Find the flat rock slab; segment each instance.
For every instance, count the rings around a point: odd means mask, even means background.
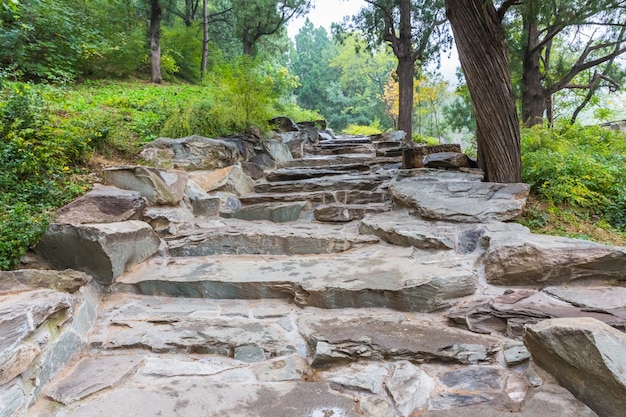
[[[348,175],[339,175],[337,176],[295,181],[285,181],[262,184],[257,184],[254,188],[255,193],[274,193],[297,192],[334,191],[341,190],[366,190],[371,191],[377,188],[386,180],[390,179],[391,175],[360,175],[356,176]]]
[[[194,135],[189,137],[177,139],[163,138],[159,138],[146,145],[140,154],[142,158],[153,163],[155,166],[167,169],[176,168],[188,170],[206,170],[222,168],[235,164],[239,158],[239,153],[236,146],[225,141],[212,139]]]
[[[361,245],[377,243],[379,239],[373,236],[361,236],[349,230],[328,225],[307,224],[293,225],[266,223],[258,225],[247,224],[243,223],[214,225],[203,230],[166,239],[171,256],[200,256],[222,254],[264,254],[287,255],[317,254],[336,253],[345,251]]]
[[[107,183],[121,189],[136,191],[140,193],[151,204],[176,205],[184,198],[186,185],[188,178],[187,173],[180,171],[166,171],[150,167],[138,166],[119,166],[121,167],[108,168],[104,170],[104,175]]]
[[[373,235],[388,243],[401,246],[411,246],[422,249],[454,250],[458,253],[464,254],[473,252],[477,247],[482,236],[491,231],[505,231],[512,234],[526,234],[530,233],[527,228],[518,224],[510,223],[462,224],[456,223],[423,220],[403,212],[396,212],[384,215],[368,215],[362,219],[359,229],[361,233]]]
[[[393,200],[399,204],[415,209],[420,216],[431,219],[457,222],[476,223],[513,220],[520,215],[525,205],[530,188],[527,184],[508,184],[473,182],[435,181],[420,179],[420,177],[413,177],[394,182],[390,187],[390,190]]]
[[[350,155],[324,156],[310,156],[303,158],[297,159],[278,165],[283,168],[292,167],[324,167],[349,164],[363,164],[372,165],[393,163],[398,162],[398,158],[372,158],[372,154],[354,154]]]
[[[55,267],[62,269],[70,268],[90,273],[100,284],[109,284],[129,266],[143,261],[157,252],[161,241],[150,225],[144,222],[131,220],[117,223],[75,225],[65,224],[51,224],[35,248],[36,253]]]
[[[190,173],[190,179],[206,192],[226,192],[240,195],[252,192],[254,188],[254,182],[244,171],[240,166],[235,165],[224,168],[211,171],[195,171]]]
[[[608,311],[612,311],[615,309],[626,309],[626,288],[622,287],[547,287],[543,291],[555,297],[578,307]]]
[[[487,237],[485,243],[488,247],[483,258],[486,279],[493,285],[545,286],[565,283],[585,279],[626,280],[626,248],[607,246],[588,241],[547,235],[494,233]]]
[[[281,382],[257,384],[225,383],[212,383],[201,377],[186,377],[182,378],[168,378],[162,381],[156,381],[149,385],[133,384],[120,389],[105,392],[89,401],[77,403],[60,411],[55,411],[53,406],[32,411],[28,416],[47,417],[75,417],[118,416],[151,417],[160,415],[172,417],[205,416],[208,412],[212,415],[227,417],[292,417],[296,416],[313,417],[361,417],[360,404],[351,397],[341,395],[334,391],[326,383],[304,382]]]
[[[123,190],[115,187],[111,187],[96,185],[94,189],[63,207],[57,210],[57,216],[55,220],[58,223],[70,223],[74,224],[93,223],[103,223],[116,222],[128,220],[138,220],[142,211],[147,206],[147,200],[137,191]]]
[[[239,210],[221,212],[219,216],[226,218],[232,218],[250,221],[268,221],[276,223],[294,222],[300,218],[301,213],[307,206],[311,207],[306,201],[282,203],[264,203],[241,207]]]
[[[626,409],[626,334],[592,318],[547,320],[535,325],[528,327],[524,337],[524,341],[536,362],[555,377],[557,381],[590,407],[600,416],[615,417],[622,415]]]
[[[626,308],[614,308],[610,309],[577,307],[560,301],[550,297],[544,293],[531,290],[517,290],[508,292],[501,296],[485,301],[474,302],[469,306],[456,308],[448,314],[448,318],[454,322],[475,332],[488,334],[498,332],[512,338],[521,338],[525,326],[552,318],[563,318],[592,317],[605,323],[622,330],[626,329]]]
[[[274,298],[291,299],[296,305],[326,308],[369,307],[383,307],[404,311],[434,311],[448,307],[458,298],[474,294],[477,278],[465,259],[452,257],[445,260],[418,260],[408,257],[390,256],[378,257],[374,254],[364,252],[359,254],[339,255],[308,255],[295,258],[287,256],[232,256],[228,255],[207,257],[164,259],[156,259],[141,265],[117,280],[117,290],[142,294],[184,297],[227,299],[249,299]]]
[[[333,165],[323,168],[311,169],[313,168],[282,168],[265,173],[265,177],[269,182],[288,181],[317,178],[327,176],[346,174],[346,172],[357,172],[368,171],[371,167],[366,164],[346,164],[342,165]]]
[[[49,289],[61,292],[74,293],[91,280],[91,277],[83,272],[71,270],[60,271],[50,270],[22,269],[11,271],[0,271],[0,295],[5,295],[39,289]]]
[[[454,362],[467,364],[494,360],[493,356],[501,347],[501,343],[497,338],[473,334],[463,330],[442,326],[441,322],[426,319],[414,321],[391,315],[386,316],[362,314],[360,317],[338,316],[333,317],[303,314],[298,321],[302,333],[308,342],[313,353],[313,366],[323,368],[335,363],[356,361],[360,359],[380,360],[384,358],[392,357],[418,363],[433,361]]]
[[[269,203],[280,203],[304,201],[308,201],[314,204],[335,202],[334,192],[320,191],[318,192],[313,192],[309,193],[305,192],[297,193],[253,193],[245,194],[239,197],[240,200],[243,205],[249,205]]]
[[[390,212],[392,208],[391,204],[380,203],[376,204],[371,203],[366,205],[360,204],[334,204],[318,206],[314,210],[314,215],[316,220],[322,222],[350,222],[350,221],[363,219],[368,213],[381,213]]]

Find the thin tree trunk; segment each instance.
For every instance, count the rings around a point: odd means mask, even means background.
[[[522,87],[522,103],[521,110],[523,123],[528,127],[542,123],[547,106],[547,100],[546,93],[542,85],[542,76],[540,67],[541,49],[536,47],[539,42],[539,38],[538,23],[536,17],[536,13],[529,9],[527,13],[523,13],[523,23],[524,33],[526,37],[523,60]],[[532,8],[534,3],[530,1],[527,7]]]
[[[161,58],[160,38],[161,34],[161,22],[163,9],[160,4],[159,0],[151,0],[151,9],[149,31],[151,58],[151,82],[159,84],[163,81],[160,62]]]
[[[506,48],[502,23],[492,2],[483,0],[446,0],[446,12],[451,24],[460,59],[472,101],[477,123],[477,141],[480,167],[485,171],[485,181],[508,183],[521,182],[520,127],[509,72],[509,61]]]
[[[398,60],[397,73],[399,81],[399,98],[398,129],[404,131],[406,135],[404,140],[407,144],[412,142],[412,122],[413,112],[414,68],[415,63],[413,55],[412,45],[410,0],[399,0],[400,14],[400,19],[398,43],[395,52]]]
[[[209,40],[208,25],[208,10],[207,0],[203,0],[202,10],[203,28],[203,41],[201,61],[201,78],[204,79],[206,75],[208,55],[208,44]]]

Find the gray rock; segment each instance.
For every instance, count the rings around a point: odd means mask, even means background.
[[[184,198],[186,185],[188,178],[187,174],[181,171],[165,171],[143,166],[124,166],[105,169],[104,174],[107,183],[121,189],[136,191],[140,193],[151,204],[176,205]]]
[[[425,168],[459,168],[464,167],[469,168],[471,165],[470,160],[468,156],[462,153],[450,152],[440,152],[429,154],[424,156],[423,163]]]
[[[121,381],[133,373],[142,362],[141,357],[137,357],[122,355],[105,355],[96,357],[89,357],[81,359],[63,379],[54,382],[47,390],[47,396],[55,401],[65,405],[68,405],[81,400],[91,395],[104,390],[117,387]]]
[[[520,215],[525,205],[530,188],[525,184],[509,184],[420,180],[418,176],[393,183],[390,187],[392,198],[399,204],[415,209],[420,216],[431,219],[459,222],[467,222],[476,223],[513,220]]]
[[[239,159],[239,153],[236,146],[230,143],[220,140],[211,139],[199,136],[192,136],[180,139],[160,138],[144,146],[144,149],[140,152],[140,157],[152,163],[157,167],[167,169],[174,168],[188,170],[209,170],[227,167],[236,163]]]
[[[370,138],[372,142],[385,142],[389,141],[394,142],[400,142],[406,137],[406,133],[403,131],[392,131],[390,132],[385,132],[381,134],[371,135]]]
[[[530,353],[526,347],[522,344],[514,344],[505,348],[504,352],[504,356],[507,366],[514,366],[523,362],[527,361],[531,357]]]
[[[216,226],[201,232],[192,232],[166,239],[171,256],[201,256],[219,254],[264,254],[287,255],[318,254],[342,252],[355,247],[361,244],[376,243],[378,239],[370,237],[347,234],[336,228],[324,228],[312,226],[293,226],[265,224],[260,227],[245,224]]]
[[[18,382],[9,384],[0,385],[0,397],[3,401],[0,401],[0,417],[13,417],[19,415],[17,413],[19,409],[25,410],[25,400],[26,400],[24,391]]]
[[[202,189],[206,192],[227,192],[239,195],[249,193],[254,191],[254,183],[252,179],[244,173],[243,169],[238,165],[212,171],[198,171],[190,173],[190,178]]]
[[[264,150],[270,157],[273,160],[277,163],[282,163],[294,160],[290,150],[289,146],[279,141],[270,139],[262,141],[262,145]]]
[[[159,234],[176,234],[180,228],[185,226],[192,227],[195,219],[194,215],[186,204],[181,202],[177,207],[167,206],[152,206],[146,209],[141,219],[149,224]]]
[[[487,281],[496,285],[534,285],[545,286],[585,279],[626,279],[626,249],[617,247],[606,246],[587,241],[562,237],[528,234],[493,233],[488,235],[484,242],[488,245],[483,260]]]
[[[109,284],[129,266],[143,261],[154,254],[159,248],[160,240],[152,228],[146,223],[139,221],[127,221],[118,223],[74,225],[51,224],[35,248],[36,253],[52,265],[61,269],[70,268],[90,273],[100,284]]]
[[[322,381],[328,382],[334,385],[338,385],[345,389],[366,392],[377,395],[386,396],[385,385],[392,372],[389,365],[378,361],[365,361],[352,363],[345,366],[336,366],[326,370],[324,369],[317,370],[316,375]]]
[[[243,172],[254,180],[257,180],[264,177],[264,168],[260,165],[254,162],[249,161],[242,163]]]
[[[217,196],[211,196],[206,192],[192,180],[188,180],[187,187],[185,193],[191,204],[193,213],[196,216],[205,216],[210,217],[219,215],[220,203],[221,199]]]
[[[300,329],[314,353],[312,366],[322,368],[338,363],[352,362],[361,359],[378,360],[382,359],[407,360],[413,362],[447,361],[466,364],[492,360],[495,352],[500,349],[500,341],[494,337],[473,335],[465,331],[444,326],[439,323],[424,321],[406,321],[391,317],[370,316],[363,313],[360,317],[347,317],[303,316],[300,320]]]
[[[238,346],[234,348],[234,359],[243,362],[250,363],[261,362],[267,359],[265,352],[261,347],[253,345],[248,345],[246,346]]]
[[[293,202],[308,201],[312,203],[328,203],[335,202],[334,194],[331,192],[319,191],[321,192],[313,192],[309,193],[305,192],[299,193],[251,193],[240,197],[241,202],[246,205],[251,205],[265,203],[280,203]]]
[[[335,204],[319,206],[314,209],[314,215],[316,220],[322,222],[349,222],[353,220],[359,220],[364,218],[367,214],[374,213],[380,213],[389,212],[393,209],[390,204],[382,204],[370,204],[366,205],[354,204],[349,205],[345,204]]]
[[[217,197],[218,197],[220,201],[219,210],[225,212],[238,210],[242,208],[242,203],[240,199],[239,199],[237,195],[229,192],[218,192],[211,195]]]
[[[417,169],[402,169],[398,171],[397,178],[398,181],[404,181],[408,180],[419,181],[427,181],[478,182],[483,181],[484,175],[481,170],[471,170],[467,169],[455,170],[446,170],[423,168]]]
[[[74,224],[93,223],[103,223],[118,222],[128,220],[138,220],[148,201],[137,191],[122,190],[118,188],[96,185],[94,189],[63,207],[57,210],[57,216],[55,220],[58,223],[70,223]]]
[[[339,176],[316,178],[316,179],[292,181],[285,181],[263,184],[257,184],[254,188],[255,193],[279,193],[302,192],[332,191],[343,190],[363,190],[372,191],[378,188],[382,184],[384,180],[389,179],[390,175],[337,175]]]
[[[268,203],[246,206],[234,211],[222,211],[219,216],[226,218],[233,218],[250,221],[261,220],[270,221],[276,223],[280,223],[297,221],[300,217],[301,213],[309,203],[305,201],[303,202],[281,203]]]
[[[39,289],[50,289],[62,292],[74,293],[91,280],[91,277],[83,272],[71,270],[60,271],[50,270],[21,269],[12,271],[0,271],[0,295],[3,295]]]
[[[306,359],[298,355],[292,355],[272,359],[255,364],[252,368],[257,380],[261,382],[299,381],[303,379],[304,374],[310,369]]]
[[[358,190],[352,191],[346,191],[340,190],[335,193],[336,200],[340,203],[347,204],[359,204],[380,203],[390,201],[389,193],[385,190],[375,191],[362,191]]]
[[[565,387],[602,417],[614,417],[621,416],[626,408],[626,335],[599,321],[589,318],[547,320],[535,325],[528,327],[524,337],[524,341],[536,362],[555,377],[557,381]]]
[[[271,126],[276,127],[277,131],[282,133],[285,132],[298,132],[299,130],[298,126],[293,119],[285,116],[280,116],[278,117],[272,118],[269,122]]]
[[[271,171],[266,174],[266,179],[271,182],[287,181],[291,181],[316,178],[345,173],[364,171],[369,171],[370,167],[364,164],[347,164],[343,165],[338,165],[321,168],[281,168]]]
[[[620,287],[586,287],[547,287],[543,291],[555,297],[578,307],[583,307],[596,310],[612,311],[615,309],[626,309],[626,288]]]
[[[428,408],[429,399],[435,387],[435,382],[423,371],[408,361],[401,361],[393,363],[393,372],[386,384],[386,388],[401,416],[406,417],[414,416],[415,414]]]

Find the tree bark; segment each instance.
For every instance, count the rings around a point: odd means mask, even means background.
[[[161,58],[160,38],[161,36],[161,22],[163,10],[160,4],[159,0],[151,0],[151,8],[149,30],[151,57],[151,82],[159,84],[163,81],[160,62]]]
[[[404,131],[406,135],[404,140],[406,144],[412,142],[412,125],[414,93],[414,71],[415,64],[412,45],[411,22],[411,4],[410,0],[399,0],[400,15],[399,36],[396,40],[397,44],[394,51],[398,60],[397,72],[399,84],[399,98],[398,129]]]
[[[542,85],[542,74],[540,68],[541,50],[538,46],[539,42],[539,35],[538,24],[535,13],[531,9],[535,3],[529,2],[528,6],[529,10],[523,14],[523,32],[526,37],[523,59],[523,70],[521,87],[522,91],[521,109],[522,117],[522,121],[528,128],[542,123],[545,112],[547,108],[547,96]]]
[[[509,64],[502,23],[492,2],[483,0],[446,0],[446,12],[451,24],[461,63],[467,82],[477,122],[477,143],[479,151],[479,165],[485,173],[485,180],[491,182],[512,183],[521,182],[520,127],[509,72]]]
[[[207,0],[203,0],[202,9],[203,40],[201,62],[201,68],[200,70],[201,74],[201,78],[204,79],[206,75],[208,55],[209,30],[208,21],[208,9]]]

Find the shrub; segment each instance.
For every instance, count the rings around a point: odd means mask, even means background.
[[[620,132],[596,126],[562,125],[550,130],[540,126],[529,129],[523,129],[522,140],[522,160],[524,181],[530,184],[533,191],[554,204],[563,204],[583,209],[593,214],[602,215],[614,226],[624,230],[626,223],[626,136]]]
[[[382,129],[379,122],[375,120],[375,122],[367,126],[363,125],[349,124],[346,128],[342,130],[342,133],[349,135],[360,136],[367,136],[382,133]]]

